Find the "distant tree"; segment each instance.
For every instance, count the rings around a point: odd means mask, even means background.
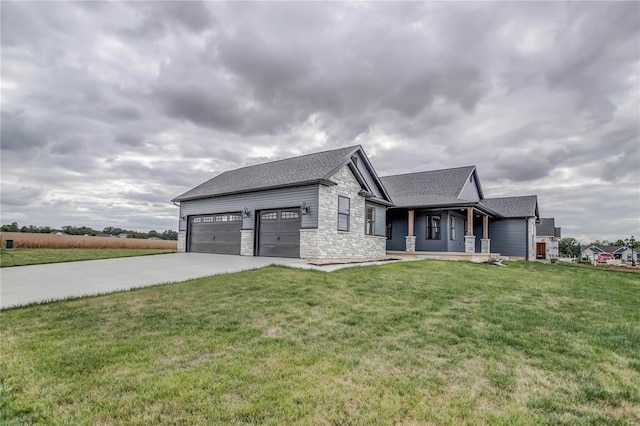
[[[622,245],[629,247],[630,245],[630,239],[628,238],[626,238],[623,243]],[[634,241],[633,248],[640,248],[640,241],[636,241],[638,240]]]
[[[617,246],[623,246],[628,245],[621,239],[619,239],[612,245]]]
[[[12,222],[14,223],[2,225],[0,229],[3,232],[17,232],[19,231],[18,224],[17,222]]]
[[[164,230],[161,236],[162,239],[169,240],[177,240],[178,238],[178,234],[176,231],[172,230]]]
[[[79,227],[69,226],[63,226],[62,228],[65,233],[71,235],[86,235],[95,236],[98,232],[89,227],[83,226]]]
[[[570,257],[579,256],[581,252],[580,246],[576,239],[572,238],[562,238],[559,243],[559,250],[560,254],[566,256]]]

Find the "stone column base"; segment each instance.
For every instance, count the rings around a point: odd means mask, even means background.
[[[415,252],[415,247],[416,237],[414,236],[405,236],[406,246],[406,251],[409,252]]]
[[[472,235],[473,236],[466,236],[464,237],[465,243],[465,253],[475,253],[475,241],[476,237]]]
[[[490,252],[490,239],[481,239],[481,253],[486,254],[484,253],[489,254]]]
[[[186,252],[186,231],[180,231],[178,232],[177,251],[180,252]]]
[[[253,230],[241,230],[241,250],[240,254],[243,256],[254,256],[254,234]]]

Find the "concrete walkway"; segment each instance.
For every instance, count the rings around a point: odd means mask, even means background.
[[[0,309],[32,303],[107,293],[165,283],[176,282],[213,275],[255,269],[274,264],[300,268],[321,270],[327,272],[347,267],[359,266],[352,264],[341,264],[322,266],[312,265],[302,259],[258,257],[193,253],[175,253],[170,254],[50,264],[0,268]],[[373,262],[358,265],[368,265],[381,263]]]

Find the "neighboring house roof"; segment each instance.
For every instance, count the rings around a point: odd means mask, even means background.
[[[539,217],[538,204],[536,195],[532,195],[528,196],[507,197],[497,198],[487,198],[482,200],[481,204],[495,211],[501,215],[507,218]]]
[[[475,165],[456,168],[388,176],[380,178],[396,207],[407,207],[436,206],[469,204],[469,200],[465,200],[458,198],[466,183],[473,173],[476,182],[478,182]],[[481,187],[478,183],[478,191],[482,197]]]
[[[556,229],[560,229],[555,227],[555,218],[539,218],[539,222],[536,226],[536,236],[545,237],[549,237],[556,236],[555,233]]]
[[[555,227],[554,230],[554,237],[561,238],[561,227]]]
[[[613,254],[619,252],[624,252],[626,248],[625,246],[607,246],[595,245],[591,245],[589,246],[583,246],[581,247],[581,251],[583,252],[588,249],[591,249],[592,252],[606,253],[610,253]]]
[[[351,164],[353,155],[360,150],[364,158],[367,158],[360,145],[348,147],[290,158],[241,168],[225,172],[176,197],[172,201],[176,202],[270,189],[290,187],[320,183],[328,185],[336,185],[330,179],[339,169],[349,164],[354,174],[365,190],[367,185],[355,166]],[[374,179],[387,199],[378,201],[390,204],[390,199],[372,168],[369,167]]]

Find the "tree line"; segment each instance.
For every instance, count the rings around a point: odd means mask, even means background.
[[[156,238],[166,240],[177,240],[178,234],[175,230],[165,230],[161,232],[154,230],[147,232],[143,232],[123,229],[118,227],[107,227],[100,231],[84,226],[77,227],[73,226],[64,226],[59,229],[51,228],[47,226],[38,226],[30,225],[20,227],[16,221],[10,224],[5,224],[0,227],[0,231],[5,232],[43,233],[48,234],[60,232],[67,235],[111,236],[119,236],[125,234],[129,238],[143,239]]]

